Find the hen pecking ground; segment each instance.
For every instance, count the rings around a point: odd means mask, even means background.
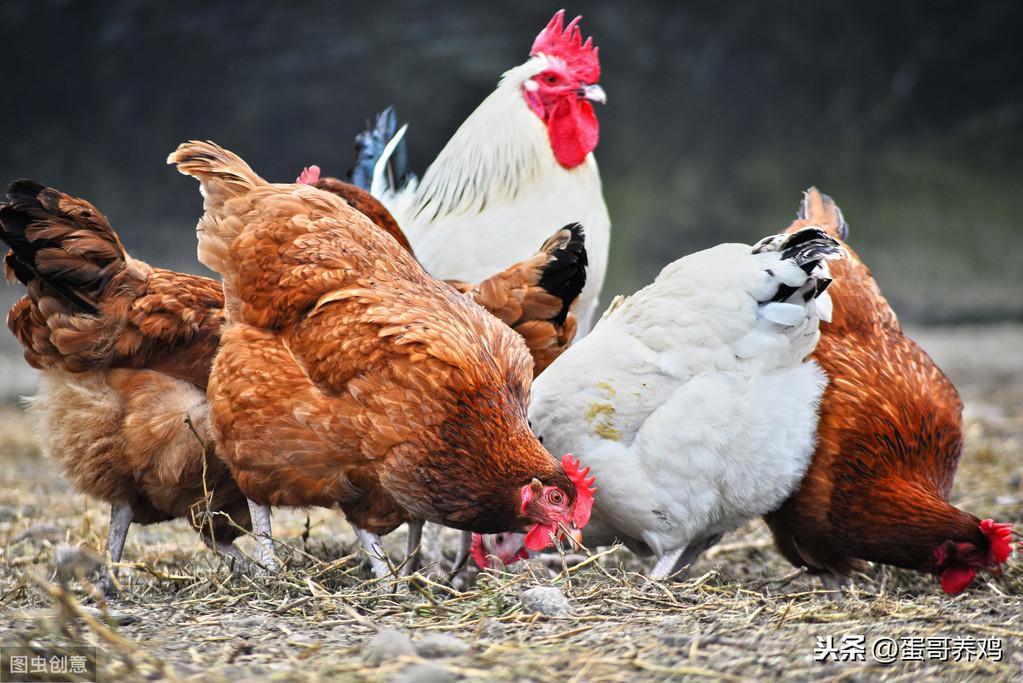
[[[652,583],[640,573],[647,565],[621,549],[604,550],[566,571],[532,565],[513,573],[480,577],[474,586],[458,591],[427,579],[371,582],[352,550],[355,538],[339,516],[324,510],[276,512],[275,530],[287,545],[288,569],[282,578],[260,580],[232,573],[206,550],[184,522],[132,528],[120,574],[126,592],[108,604],[89,605],[86,586],[76,576],[92,562],[88,548],[101,548],[107,521],[104,507],[73,492],[38,453],[29,422],[10,406],[0,416],[0,646],[29,646],[48,657],[79,645],[96,646],[100,680],[332,680],[379,681],[516,680],[625,681],[794,679],[798,680],[1018,680],[1023,672],[1023,574],[1017,554],[1002,577],[985,576],[959,597],[947,598],[930,578],[881,567],[855,578],[855,587],[841,598],[829,598],[816,581],[789,567],[773,549],[765,526],[757,520],[729,537],[697,563],[688,581],[677,584]],[[954,488],[955,503],[1000,520],[1021,522],[1023,497],[1023,326],[922,330],[915,335],[957,383],[967,403],[967,447]],[[536,585],[556,587],[567,599],[569,612],[549,616],[528,611],[539,602],[523,592]],[[901,648],[895,663],[887,663],[875,644],[890,638]],[[563,610],[556,593],[540,602],[548,612]],[[396,532],[387,541],[396,554],[404,539]],[[446,547],[453,547],[453,535],[445,531]]]

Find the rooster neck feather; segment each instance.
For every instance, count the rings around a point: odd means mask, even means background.
[[[434,221],[444,216],[472,211],[482,211],[487,205],[514,198],[523,187],[542,178],[546,173],[561,170],[552,152],[546,126],[529,108],[522,95],[523,82],[547,68],[547,57],[538,56],[506,72],[497,87],[461,125],[427,171],[415,193],[410,214],[413,218]]]

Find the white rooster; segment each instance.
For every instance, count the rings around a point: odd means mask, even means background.
[[[589,38],[583,43],[577,18],[564,27],[564,10],[560,10],[535,40],[528,61],[504,73],[497,87],[460,126],[417,184],[405,171],[385,173],[384,169],[405,153],[401,146],[404,127],[392,138],[381,138],[380,131],[369,130],[356,140],[360,151],[352,181],[365,187],[372,176],[371,191],[387,206],[405,233],[423,267],[437,278],[476,282],[532,255],[555,227],[578,222],[584,226],[589,261],[586,286],[577,305],[578,335],[583,336],[590,326],[605,275],[610,237],[610,222],[594,152],[600,129],[591,102],[605,103],[606,95],[597,83],[600,75],[598,52]],[[393,131],[393,112],[385,114]]]
[[[828,380],[815,362],[807,359],[819,339],[818,321],[830,319],[831,303],[825,289],[830,281],[825,259],[839,255],[840,245],[820,229],[808,228],[794,234],[769,237],[755,245],[725,244],[687,256],[667,266],[653,283],[630,297],[616,299],[588,336],[569,349],[534,381],[529,416],[535,432],[550,451],[577,453],[590,467],[599,487],[584,541],[589,547],[620,541],[639,553],[654,553],[660,558],[650,576],[662,579],[677,573],[725,534],[752,518],[777,508],[801,481],[814,451],[819,402]],[[490,551],[506,560],[515,559],[518,548],[476,538],[475,557]]]

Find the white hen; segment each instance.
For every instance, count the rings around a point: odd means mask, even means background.
[[[592,470],[598,486],[594,509],[583,538],[589,547],[620,541],[640,553],[652,552],[661,557],[651,576],[663,579],[686,566],[727,532],[781,504],[803,478],[814,449],[818,405],[827,381],[819,367],[807,358],[818,342],[818,321],[830,319],[830,299],[824,290],[830,281],[825,260],[839,253],[839,244],[819,230],[810,228],[791,235],[766,238],[756,245],[726,244],[687,256],[667,266],[652,284],[629,297],[616,299],[588,336],[573,346],[534,381],[529,416],[534,430],[550,451],[576,453]]]

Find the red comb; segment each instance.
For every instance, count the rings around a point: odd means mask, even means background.
[[[487,558],[487,554],[484,548],[482,535],[473,532],[470,552],[471,556],[479,569],[482,570],[489,568],[490,564]]]
[[[581,468],[581,463],[570,454],[564,454],[562,461],[563,469],[576,488],[577,495],[572,514],[573,521],[577,528],[582,529],[588,521],[591,513],[594,496],[597,489],[594,485],[596,476],[589,476],[590,467]]]
[[[296,183],[313,185],[319,179],[321,169],[316,165],[311,165],[311,166],[304,168],[302,172],[296,180]]]
[[[980,522],[980,529],[988,538],[990,545],[990,556],[992,561],[996,564],[1000,564],[1006,561],[1011,553],[1012,525],[1008,523],[997,523],[990,519],[985,519]]]
[[[544,30],[538,34],[531,49],[530,57],[540,53],[561,59],[573,72],[588,85],[599,81],[600,69],[598,57],[598,49],[592,45],[592,37],[586,39],[584,44],[578,24],[582,17],[577,17],[564,27],[564,9],[557,11]]]

